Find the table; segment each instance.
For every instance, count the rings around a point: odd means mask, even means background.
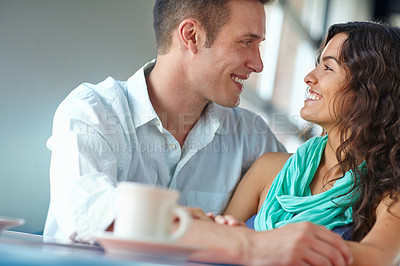
[[[69,243],[51,238],[47,238],[42,236],[5,230],[0,233],[0,265],[15,266],[23,265],[29,266],[38,265],[42,266],[53,265],[62,266],[79,265],[108,266],[113,265],[117,266],[138,265],[177,265],[174,263],[169,262],[167,263],[159,259],[155,260],[140,260],[124,257],[122,258],[109,256],[100,245],[91,245],[76,243]],[[202,263],[182,261],[181,265],[205,265]]]

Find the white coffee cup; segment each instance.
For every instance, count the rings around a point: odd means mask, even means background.
[[[191,217],[188,212],[177,204],[179,196],[179,192],[174,190],[137,183],[129,182],[120,182],[117,187],[117,212],[114,227],[114,235],[117,237],[140,240],[155,241],[173,241],[179,239],[187,230],[191,222]],[[174,232],[170,232],[173,221],[177,216],[179,219],[179,226]]]

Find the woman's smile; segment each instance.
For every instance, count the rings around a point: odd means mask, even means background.
[[[318,101],[322,99],[322,96],[314,91],[315,90],[310,89],[310,88],[309,86],[306,90],[305,99],[305,101]]]

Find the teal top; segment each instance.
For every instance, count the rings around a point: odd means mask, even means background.
[[[352,222],[352,206],[355,202],[357,198],[354,191],[349,192],[353,186],[354,182],[351,171],[346,172],[344,176],[337,180],[334,184],[332,188],[322,193],[314,195],[311,194],[310,185],[319,165],[329,136],[325,136],[312,138],[301,146],[298,149],[287,161],[273,182],[265,200],[260,210],[255,219],[254,227],[258,232],[280,227],[289,223],[304,221],[309,221],[319,225],[323,225],[330,230],[337,226],[342,226]],[[359,167],[364,168],[365,162]]]

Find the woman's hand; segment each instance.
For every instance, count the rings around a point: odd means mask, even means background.
[[[214,221],[218,224],[232,226],[246,226],[244,222],[236,219],[234,216],[230,215],[218,215],[214,217]]]
[[[191,215],[193,219],[197,219],[209,221],[214,221],[214,214],[212,213],[205,213],[201,208],[193,207],[184,207],[187,212]]]
[[[186,211],[188,211],[190,215],[191,215],[193,219],[197,219],[215,222],[215,223],[223,225],[234,226],[245,226],[245,223],[235,218],[234,216],[230,215],[220,215],[214,216],[214,214],[210,212],[209,213],[205,213],[201,208],[191,207],[184,207]]]

